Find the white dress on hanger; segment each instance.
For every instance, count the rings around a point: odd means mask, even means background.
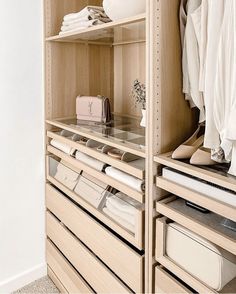
[[[219,133],[216,127],[214,117],[214,106],[215,93],[214,91],[216,79],[216,73],[217,65],[216,63],[218,54],[220,38],[220,32],[222,27],[224,12],[225,0],[204,0],[203,2],[207,1],[207,4],[202,7],[203,18],[205,23],[204,15],[207,16],[207,41],[205,63],[205,69],[204,73],[205,77],[204,88],[204,94],[206,117],[206,127],[204,143],[204,147],[212,149],[217,149],[220,145],[220,140]],[[204,43],[202,46],[204,47]],[[207,11],[204,10],[207,9]]]
[[[183,89],[184,93],[190,96],[195,106],[199,108],[200,112],[200,116],[199,121],[201,122],[205,120],[205,115],[203,94],[199,90],[200,61],[199,52],[199,48],[201,29],[201,8],[200,8],[202,0],[189,0],[186,7],[187,17],[186,27],[185,32],[183,54]]]
[[[236,175],[236,5],[235,0],[224,0],[225,6],[223,24],[220,33],[220,38],[217,62],[216,61],[217,66],[214,95],[215,95],[213,106],[215,125],[220,136],[221,148],[224,150],[225,158],[232,161],[231,167],[229,173]]]

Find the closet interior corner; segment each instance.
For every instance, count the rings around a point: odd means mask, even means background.
[[[204,145],[204,136],[207,122],[203,123],[205,110],[209,106],[196,102],[196,98],[185,83],[192,81],[192,71],[186,67],[189,50],[186,45],[196,45],[193,49],[197,50],[197,37],[192,43],[187,40],[189,31],[198,27],[186,27],[188,14],[203,9],[200,0],[137,0],[146,6],[146,11],[127,17],[132,0],[127,1],[122,10],[127,13],[125,17],[112,20],[106,15],[102,6],[107,2],[120,6],[124,0],[44,0],[45,32],[45,113],[46,135],[46,221],[47,239],[46,243],[48,274],[60,290],[68,293],[236,293],[236,234],[235,230],[236,216],[236,181],[233,175],[228,174],[230,163],[223,162],[212,165],[195,164],[204,157],[208,163],[213,161]],[[103,117],[98,121],[82,120],[86,115],[91,118],[94,111],[98,117],[101,104]],[[203,99],[201,90],[196,97]],[[99,106],[92,111],[93,103]],[[105,103],[109,97],[109,108]]]

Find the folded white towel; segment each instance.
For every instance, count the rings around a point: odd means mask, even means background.
[[[95,25],[102,24],[104,23],[98,20],[92,20],[88,21],[90,20],[86,21],[76,22],[75,23],[68,26],[64,26],[64,24],[61,28],[61,30],[62,32],[74,30],[78,28],[78,29],[83,28],[88,28],[93,26]]]
[[[130,175],[117,169],[113,167],[107,167],[105,171],[106,174],[111,177],[125,184],[130,187],[139,192],[143,192],[145,189],[145,183],[144,181]]]
[[[134,216],[136,212],[136,208],[130,204],[116,196],[112,196],[107,198],[107,204],[111,204],[117,211],[119,211],[123,212],[132,216]]]
[[[75,149],[70,147],[70,146],[67,145],[57,141],[58,140],[52,139],[50,143],[50,145],[51,145],[56,148],[60,150],[69,155],[72,155],[74,153]]]
[[[122,218],[121,219],[134,226],[135,224],[135,214],[132,215],[125,212],[119,210],[115,207],[109,202],[106,202],[106,206],[109,210],[111,212],[118,217]]]
[[[119,224],[128,230],[133,233],[135,233],[135,227],[132,225],[128,223],[119,217],[115,215],[106,207],[104,207],[103,210],[103,212],[107,215],[112,219],[114,220]]]
[[[60,30],[59,35],[64,35],[68,33],[75,32],[76,32],[87,29],[89,27],[80,27],[72,30],[66,31],[61,31]]]
[[[77,160],[78,160],[88,165],[89,166],[90,166],[99,171],[102,171],[104,168],[106,164],[105,163],[93,158],[93,157],[87,155],[81,152],[77,151],[75,156]]]
[[[97,16],[88,16],[79,18],[73,20],[63,21],[62,25],[65,26],[69,26],[75,24],[79,22],[85,22],[91,20],[98,20],[102,22],[102,23],[106,23],[112,21],[108,18]]]
[[[100,17],[104,17],[106,18],[107,16],[104,11],[103,7],[95,6],[88,6],[86,7],[80,11],[76,13],[72,13],[64,16],[64,21],[68,21],[77,19],[82,18],[88,16],[93,16],[94,14],[100,16]]]

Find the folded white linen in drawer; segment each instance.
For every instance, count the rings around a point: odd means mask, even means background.
[[[117,169],[113,167],[108,167],[105,169],[105,173],[109,176],[125,184],[131,188],[139,192],[144,192],[145,188],[145,184],[144,181],[130,175]]]
[[[107,185],[100,181],[85,173],[83,173],[80,177],[78,183],[75,188],[74,190],[76,194],[77,194],[86,200],[92,205],[97,208],[98,208],[100,204],[105,196],[105,192],[107,188]]]
[[[195,277],[210,287],[217,291],[220,291],[227,284],[236,277],[236,257],[209,242],[203,238],[180,225],[176,223],[171,223],[167,225],[166,240],[166,255],[182,268]]]
[[[73,190],[78,182],[79,176],[80,175],[64,165],[63,163],[59,163],[57,167],[57,170],[55,174],[55,179],[57,180],[70,189]]]
[[[135,233],[135,226],[126,221],[118,215],[117,214],[116,212],[114,215],[114,211],[111,211],[108,207],[104,207],[103,210],[103,212],[107,215],[112,219],[122,226],[128,230],[133,233]]]
[[[203,180],[195,178],[185,174],[183,174],[170,168],[164,168],[163,171],[162,176],[166,179],[185,187],[198,192],[207,196],[208,197],[215,199],[230,205],[236,207],[236,194],[224,189],[222,189]]]
[[[56,148],[60,150],[69,155],[72,155],[74,153],[75,149],[70,147],[71,146],[69,146],[54,139],[52,139],[50,143],[50,145],[51,145]]]
[[[76,154],[76,159],[82,162],[95,169],[99,171],[103,171],[103,170],[106,165],[105,163],[98,160],[81,152],[77,151]]]

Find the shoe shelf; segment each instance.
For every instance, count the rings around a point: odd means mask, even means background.
[[[227,168],[229,168],[225,165],[220,164],[215,166],[195,166],[188,163],[190,162],[177,160],[171,158],[172,152],[167,153],[159,155],[154,157],[155,162],[165,166],[170,167],[174,169],[179,171],[209,182],[225,188],[233,191],[236,192],[236,177],[227,174]]]
[[[145,159],[145,129],[139,126],[139,120],[135,118],[132,118],[117,116],[116,115],[111,125],[91,124],[80,123],[74,118],[67,119],[67,118],[56,119],[50,120],[46,120],[46,123],[52,126],[89,138],[99,142],[102,144],[106,144],[112,147],[117,148],[123,151],[131,153]]]
[[[223,217],[212,212],[207,213],[205,214],[187,206],[184,200],[173,195],[160,201],[156,202],[156,210],[161,214],[169,218],[183,226],[187,224],[189,229],[199,235],[221,247],[235,255],[236,255],[236,232],[225,227],[221,223],[224,219]]]
[[[139,34],[138,33],[136,37],[134,36],[131,37],[129,32],[131,27],[133,32],[135,25],[139,31],[145,32],[145,26],[146,14],[141,14],[135,16],[116,21],[94,26],[86,29],[80,30],[76,30],[66,33],[59,35],[51,36],[46,38],[46,41],[63,42],[84,42],[101,43],[102,45],[106,44],[110,45],[112,44],[116,45],[120,43],[124,44],[126,43],[145,42],[145,37]],[[118,33],[119,35],[119,29],[123,30],[121,40],[113,37]]]

